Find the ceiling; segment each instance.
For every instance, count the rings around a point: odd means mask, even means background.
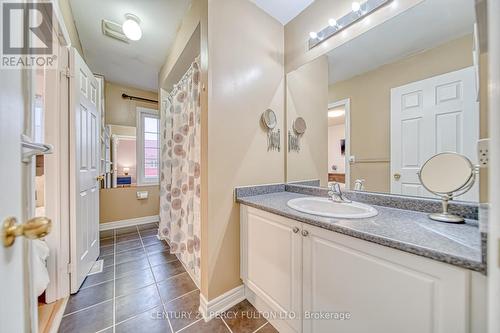
[[[157,90],[158,82],[158,73],[165,60],[169,50],[174,40],[179,26],[183,17],[190,5],[191,0],[149,0],[145,1],[129,0],[70,0],[71,7],[86,61],[93,72],[104,75],[106,80],[124,85],[151,91]],[[126,13],[132,13],[140,18],[143,35],[142,39],[138,41],[131,41],[127,44],[103,35],[101,28],[102,18],[121,24]]]
[[[315,1],[313,0],[250,0],[266,12],[284,25],[285,25],[299,14],[312,3]]]
[[[437,46],[446,42],[473,32],[474,19],[474,0],[436,0],[434,1],[425,1],[409,10],[370,30],[356,38],[332,50],[328,56],[330,65],[330,84],[347,79],[412,55]]]

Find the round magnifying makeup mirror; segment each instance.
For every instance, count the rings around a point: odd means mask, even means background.
[[[307,128],[306,121],[301,117],[297,117],[293,123],[293,128],[296,133],[296,134],[300,135],[304,134]]]
[[[267,109],[266,111],[262,113],[261,120],[264,125],[267,129],[271,130],[275,128],[277,124],[277,120],[276,115],[274,111],[270,109]]]
[[[474,183],[476,178],[476,169],[470,160],[465,156],[455,153],[447,152],[435,155],[425,162],[418,173],[421,183],[428,191],[441,197],[442,201],[442,212],[428,215],[430,218],[437,221],[453,223],[463,223],[465,220],[461,217],[448,213],[448,202],[455,197],[463,194],[470,190]]]

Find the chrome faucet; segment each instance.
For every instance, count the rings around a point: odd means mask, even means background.
[[[331,200],[336,203],[351,203],[352,201],[346,198],[345,197],[342,191],[339,183],[335,182],[334,182],[329,185],[329,189],[328,194],[329,195]]]

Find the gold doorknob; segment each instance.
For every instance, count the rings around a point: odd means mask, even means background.
[[[102,175],[98,176],[96,178],[97,181],[103,181],[105,177]]]
[[[401,176],[401,174],[397,173],[396,172],[393,176],[396,181],[400,180]]]
[[[9,247],[13,245],[17,236],[23,236],[29,239],[36,239],[44,237],[48,234],[51,230],[52,223],[50,219],[45,217],[37,217],[30,219],[24,224],[18,224],[16,217],[10,217],[4,220],[2,234],[2,239],[4,247]]]

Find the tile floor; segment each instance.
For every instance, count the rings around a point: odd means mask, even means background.
[[[169,248],[166,242],[156,239],[158,224],[148,224],[101,232],[101,257],[104,261],[104,271],[87,277],[78,293],[70,297],[58,332],[86,333],[95,332],[116,333],[127,332],[167,333],[172,332],[261,333],[278,332],[255,309],[247,300],[236,305],[221,316],[206,323],[198,313],[199,301],[199,290],[175,255],[169,253]]]

